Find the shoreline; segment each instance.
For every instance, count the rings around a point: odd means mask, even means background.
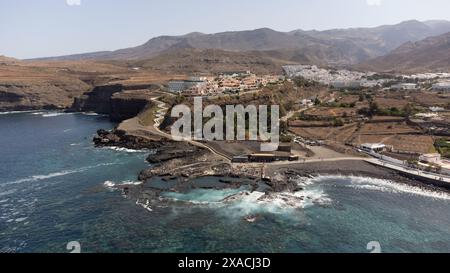
[[[179,184],[170,189],[174,191],[184,189],[194,179],[209,177],[227,177],[253,180],[253,187],[262,182],[268,186],[270,192],[296,191],[299,186],[290,179],[294,176],[309,177],[336,175],[362,177],[382,179],[437,191],[450,192],[447,188],[431,185],[417,179],[408,177],[400,172],[358,160],[345,160],[322,162],[293,162],[280,165],[272,164],[239,164],[226,162],[206,149],[192,145],[186,142],[177,142],[166,139],[162,140],[153,140],[128,134],[124,131],[116,130],[111,131],[99,130],[94,142],[97,147],[112,146],[138,150],[149,148],[156,151],[148,156],[147,161],[152,165],[139,173],[138,178],[144,185],[153,178],[158,177],[168,181],[178,180]]]
[[[153,164],[150,168],[140,171],[139,180],[144,183],[151,177],[176,178],[186,181],[204,177],[228,177],[261,181],[261,175],[253,172],[243,171],[236,171],[232,164],[227,164],[205,149],[197,147],[190,153],[184,153],[189,148],[194,146],[183,142],[175,142],[167,139],[155,140],[148,140],[144,138],[130,135],[123,131],[111,131],[99,130],[99,132],[110,137],[113,143],[103,143],[98,139],[94,139],[94,143],[98,147],[122,148],[145,152],[151,150],[160,149],[161,155],[156,154],[157,160],[149,159],[156,155],[149,152],[148,163]],[[388,180],[413,186],[447,192],[450,190],[442,186],[435,186],[390,169],[373,165],[367,162],[352,160],[331,162],[318,162],[296,163],[281,165],[274,165],[266,164],[265,181],[272,185],[274,192],[296,189],[288,183],[288,175],[296,175],[304,177],[331,176],[337,175],[374,178]],[[33,110],[0,112],[0,115],[33,113],[42,111],[60,113],[68,113],[63,110]],[[175,156],[168,155],[170,148],[177,150],[179,154]],[[172,166],[180,171],[173,173],[169,170]],[[199,162],[198,158],[203,156],[209,159]],[[253,169],[241,164],[239,169]],[[81,112],[76,113],[91,115],[95,113]],[[221,171],[217,170],[217,166],[226,167]],[[200,171],[194,171],[195,167],[199,167]],[[280,173],[284,178],[277,177]],[[116,129],[120,126],[118,122]],[[214,170],[209,170],[212,166]]]
[[[384,167],[376,166],[364,161],[359,161],[350,160],[346,161],[325,162],[303,163],[295,163],[284,166],[276,166],[268,167],[269,174],[276,175],[277,173],[284,172],[293,175],[297,175],[310,177],[327,176],[351,176],[356,177],[381,179],[412,186],[450,193],[449,189],[442,187],[428,184],[416,179],[411,178],[400,172],[389,169]]]

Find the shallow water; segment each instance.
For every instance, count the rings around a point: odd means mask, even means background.
[[[105,117],[79,114],[66,114],[46,112],[0,114],[0,250],[15,252],[68,252],[65,247],[69,241],[79,241],[83,252],[367,252],[366,247],[370,241],[379,241],[384,252],[450,252],[450,195],[379,179],[333,176],[297,180],[306,190],[295,194],[280,193],[264,198],[262,193],[250,193],[248,188],[216,190],[197,189],[186,193],[165,193],[161,203],[152,207],[152,211],[147,210],[108,187],[113,184],[134,183],[138,172],[148,166],[144,158],[150,153],[120,149],[95,149],[90,141],[96,130],[114,126]],[[213,185],[220,183],[219,178],[203,178],[197,182],[203,185],[209,181]],[[243,220],[250,215],[257,219],[253,224]]]

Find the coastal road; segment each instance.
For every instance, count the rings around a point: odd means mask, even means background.
[[[382,167],[398,171],[416,176],[437,181],[444,183],[446,183],[450,186],[450,177],[448,176],[442,175],[426,172],[420,170],[409,168],[404,166],[396,165],[379,159],[373,158],[369,158],[371,159],[366,159],[366,162]]]
[[[281,122],[282,121],[286,122],[296,114],[305,112],[306,111],[309,109],[310,109],[310,107],[306,107],[296,111],[289,111],[285,116],[281,118]]]
[[[174,140],[172,135],[164,132],[159,129],[159,127],[164,119],[164,118],[167,113],[168,109],[169,109],[165,103],[158,100],[156,99],[158,98],[153,98],[152,101],[156,103],[158,108],[152,129],[158,134],[163,137],[169,139]],[[203,143],[191,140],[192,139],[185,139],[186,142],[197,147],[203,148],[208,150],[214,154],[224,159],[228,162],[230,162],[232,158],[229,156],[225,154],[220,152],[213,148]]]
[[[311,162],[324,162],[350,160],[364,160],[364,158],[348,157],[344,155],[323,147],[308,147],[312,149],[315,155],[312,159],[308,159],[306,163]],[[168,110],[169,109],[165,103],[160,101],[156,97],[151,100],[156,104],[158,108],[156,112],[156,118],[152,127],[150,128],[152,132],[157,134],[162,137],[173,140],[173,136],[172,135],[162,131],[159,128]],[[228,162],[232,161],[232,157],[217,150],[213,147],[201,142],[195,141],[191,139],[183,140],[195,146],[206,149],[210,151],[214,154],[224,159]],[[287,119],[295,114],[305,111],[310,108],[305,108],[298,111],[292,112],[285,117],[287,121]],[[274,164],[288,164],[281,162],[275,162]],[[305,163],[304,161],[296,161],[299,163]],[[293,162],[289,162],[292,164]]]
[[[313,159],[307,159],[296,161],[283,161],[268,163],[256,163],[244,164],[247,166],[255,167],[268,166],[266,165],[275,166],[296,165],[314,163],[320,163],[345,161],[366,161],[369,159],[362,157],[341,157],[339,158],[335,158]],[[236,163],[234,164],[238,165],[241,163]]]

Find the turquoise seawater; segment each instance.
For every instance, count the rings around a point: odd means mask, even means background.
[[[443,192],[435,192],[388,181],[368,178],[325,176],[312,179],[298,179],[306,190],[296,195],[276,194],[267,200],[259,201],[260,193],[239,194],[247,192],[247,188],[220,190],[195,189],[187,193],[164,193],[162,204],[152,206],[152,211],[143,208],[105,185],[107,181],[118,184],[134,182],[139,171],[149,166],[144,160],[149,153],[95,148],[91,141],[97,129],[114,127],[105,117],[79,114],[64,114],[44,112],[0,114],[0,252],[70,252],[65,248],[68,242],[79,241],[82,252],[323,252],[370,252],[366,249],[368,242],[377,241],[384,252],[450,252],[450,195]],[[200,183],[218,183],[218,178],[203,178]],[[243,219],[251,214],[257,219],[251,223]],[[239,195],[225,202],[221,200],[233,194]]]

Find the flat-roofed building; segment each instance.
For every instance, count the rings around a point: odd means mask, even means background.
[[[450,82],[440,82],[442,83],[437,83],[432,86],[433,90],[438,91],[450,91]]]
[[[401,84],[396,84],[391,86],[390,89],[393,90],[416,90],[418,85],[414,83],[399,83]]]
[[[423,162],[435,164],[439,164],[441,161],[441,155],[437,153],[432,153],[434,154],[424,154],[419,157],[419,160]]]
[[[202,80],[194,78],[193,79],[187,80],[173,80],[168,82],[168,87],[170,92],[179,93],[181,93],[190,90],[196,89],[197,86],[206,86],[206,82]]]
[[[360,88],[361,86],[361,81],[335,81],[330,83],[331,87],[338,89],[353,88]]]
[[[249,155],[249,162],[270,163],[270,162],[281,161],[295,161],[299,160],[299,156],[297,156],[287,152],[276,152],[272,153],[258,153]]]
[[[248,163],[249,161],[249,156],[247,155],[243,155],[239,156],[234,156],[232,159],[232,163]]]
[[[386,146],[385,144],[377,143],[364,143],[366,144],[362,144],[360,147],[363,151],[370,152],[376,152],[376,153],[385,151],[387,147]]]

